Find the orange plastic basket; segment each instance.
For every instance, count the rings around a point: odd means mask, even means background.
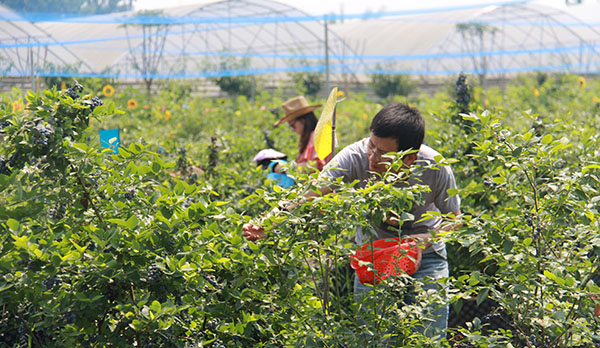
[[[364,284],[377,284],[386,278],[391,275],[397,275],[404,272],[410,275],[416,272],[416,266],[414,261],[417,257],[418,253],[416,247],[416,242],[408,239],[392,238],[377,240],[371,243],[367,243],[357,250],[355,254],[351,256],[351,267],[355,270],[360,281]],[[367,265],[368,264],[359,265],[359,260],[373,264]]]

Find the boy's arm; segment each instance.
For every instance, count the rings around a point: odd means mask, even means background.
[[[267,235],[265,230],[263,226],[261,226],[265,218],[272,214],[277,214],[278,212],[273,211],[260,219],[260,222],[253,223],[253,222],[248,223],[243,226],[242,236],[251,241],[255,241],[259,239],[265,238]],[[320,194],[311,190],[307,192],[304,196],[306,200],[310,201],[316,197],[326,195],[333,191],[328,187],[320,188]],[[285,210],[290,210],[296,207],[296,205],[289,205],[285,207]]]

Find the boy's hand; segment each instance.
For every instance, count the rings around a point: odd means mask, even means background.
[[[249,241],[255,241],[266,237],[266,233],[263,227],[256,225],[252,223],[248,223],[243,226],[243,230],[242,235]]]

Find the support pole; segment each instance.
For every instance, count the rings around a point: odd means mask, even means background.
[[[337,105],[334,109],[332,119],[332,143],[331,158],[332,160],[335,155],[336,139],[336,111]]]
[[[328,41],[328,24],[326,16],[325,19],[324,23],[325,35],[325,65],[326,73],[325,71],[326,77],[326,91],[330,92],[330,86],[329,65],[329,57],[328,46],[329,48]]]
[[[34,69],[33,52],[33,48],[31,45],[29,48],[29,55],[30,67],[31,87],[32,92],[35,92],[36,88],[35,87],[35,73]]]

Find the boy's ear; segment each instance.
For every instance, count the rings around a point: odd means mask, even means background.
[[[407,155],[403,158],[403,163],[408,166],[412,165],[417,159],[418,153],[414,152]]]

